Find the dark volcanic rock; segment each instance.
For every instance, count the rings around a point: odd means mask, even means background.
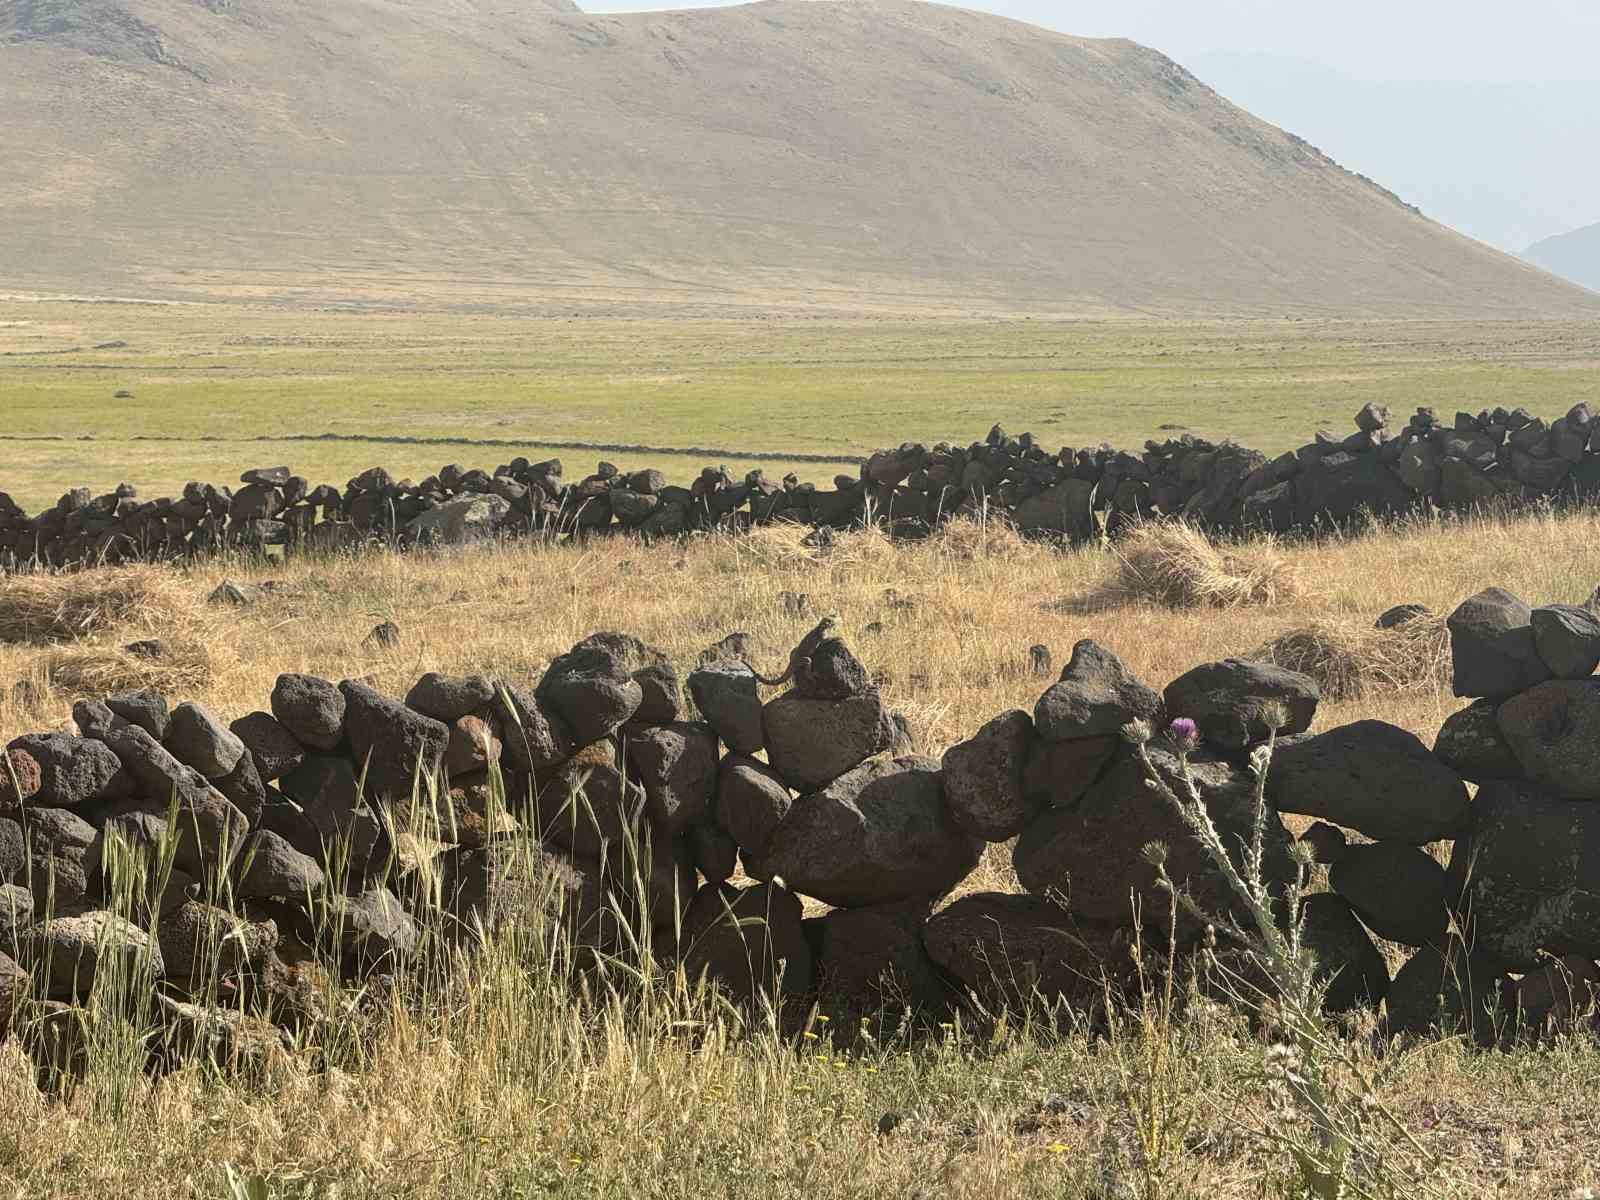
[[[1034,809],[1067,807],[1077,802],[1094,783],[1122,743],[1119,735],[1106,735],[1101,737],[1080,739],[1068,742],[1053,742],[1035,738],[1031,746],[1023,777],[1023,790],[1027,803]]]
[[[781,878],[789,888],[836,906],[874,905],[921,897],[932,899],[946,894],[977,865],[983,844],[962,832],[952,821],[945,806],[939,765],[933,760],[909,757],[864,764],[796,803],[768,843],[764,852],[745,863],[751,876],[762,879]]]
[[[209,779],[216,779],[229,774],[236,768],[245,748],[241,740],[215,715],[201,705],[186,702],[177,706],[172,712],[164,745],[180,761],[194,768]]]
[[[722,763],[719,772],[715,814],[721,827],[728,832],[746,855],[759,856],[765,849],[773,834],[788,814],[793,802],[790,792],[782,779],[765,764],[754,759],[730,754]]]
[[[427,795],[426,780],[438,772],[449,743],[449,728],[443,723],[422,715],[358,682],[346,680],[339,686],[346,699],[345,725],[358,775],[363,774],[367,794],[404,805],[414,794]]]
[[[1551,678],[1552,671],[1538,653],[1529,607],[1523,601],[1501,588],[1489,588],[1462,602],[1448,619],[1452,654],[1454,694],[1461,697],[1503,699]]]
[[[718,775],[718,740],[710,726],[693,722],[634,730],[627,735],[627,752],[637,780],[643,785],[647,798],[646,811],[657,828],[669,836],[677,836],[709,814]]]
[[[1043,813],[1024,830],[1013,851],[1013,861],[1020,882],[1033,894],[1060,893],[1073,914],[1096,924],[1129,924],[1136,898],[1145,921],[1164,928],[1170,903],[1143,851],[1152,841],[1167,845],[1167,871],[1208,913],[1237,913],[1239,905],[1227,883],[1185,825],[1169,799],[1146,785],[1146,770],[1134,755],[1119,757],[1076,806]],[[1255,780],[1248,770],[1203,752],[1189,756],[1190,767],[1212,819],[1238,863],[1238,847],[1249,843],[1255,820]],[[1293,877],[1288,833],[1270,813],[1266,833],[1266,870],[1270,881],[1279,885]],[[1168,788],[1181,788],[1177,756],[1153,744],[1148,753]],[[1180,913],[1179,928],[1185,938],[1199,932],[1193,918]]]
[[[170,720],[170,712],[166,697],[148,688],[109,696],[105,702],[113,714],[144,729],[159,742],[166,737]]]
[[[1413,947],[1441,942],[1449,922],[1449,887],[1443,865],[1420,848],[1403,843],[1382,842],[1349,846],[1330,870],[1330,885],[1378,936]]]
[[[798,897],[772,883],[740,888],[727,884],[708,884],[699,890],[690,905],[683,927],[684,968],[692,981],[704,975],[724,988],[739,1004],[752,1007],[760,996],[801,996],[810,988],[813,974],[813,956],[801,925],[802,911]]]
[[[697,709],[732,752],[748,756],[762,749],[765,743],[757,679],[751,668],[743,661],[726,660],[712,662],[693,671],[688,678],[688,689]]]
[[[1344,726],[1277,748],[1268,772],[1267,793],[1279,811],[1324,818],[1377,839],[1417,844],[1454,837],[1466,818],[1468,793],[1462,780],[1429,752],[1413,734],[1383,722],[1368,720]]]
[[[1302,905],[1302,942],[1318,957],[1318,978],[1328,982],[1324,1010],[1332,1015],[1362,1009],[1375,1009],[1388,993],[1390,982],[1386,961],[1346,901],[1330,892],[1307,896]]]
[[[928,921],[922,935],[931,959],[973,993],[989,1009],[1025,1010],[1039,1000],[1051,1005],[1063,1000],[1075,1007],[1098,1007],[1103,1001],[1106,980],[1115,986],[1130,974],[1129,936],[1117,927],[1086,925],[1059,905],[1041,896],[976,893],[960,898]]]
[[[268,712],[251,712],[230,724],[230,729],[254,759],[256,768],[264,782],[274,782],[296,769],[304,759],[306,751],[289,731]]]
[[[1437,735],[1433,752],[1438,759],[1465,779],[1480,784],[1495,779],[1520,779],[1522,774],[1522,766],[1516,754],[1501,732],[1497,717],[1498,703],[1490,700],[1478,700],[1447,718]]]
[[[1590,676],[1600,664],[1600,617],[1586,608],[1567,605],[1553,605],[1532,610],[1530,620],[1536,648],[1540,657],[1557,679],[1580,679]]]
[[[329,751],[336,749],[343,739],[346,699],[337,686],[326,680],[304,674],[285,674],[278,677],[271,698],[272,715],[307,749]]]
[[[1013,710],[989,721],[973,737],[948,749],[942,759],[946,799],[953,822],[967,834],[993,842],[1005,841],[1017,835],[1041,806],[1030,802],[1023,783],[1033,737],[1033,721],[1025,711]]]
[[[1055,742],[1118,734],[1122,727],[1134,719],[1156,720],[1161,710],[1160,698],[1129,672],[1117,657],[1099,644],[1087,639],[1077,643],[1058,683],[1049,688],[1037,703],[1033,719],[1040,737]]]
[[[922,931],[930,909],[926,900],[833,911],[821,919],[820,951],[816,963],[819,988],[834,1020],[880,1013],[893,1017],[907,1010],[935,1020],[949,1011],[956,1000],[955,988],[927,953]]]
[[[1468,952],[1453,938],[1445,949],[1424,947],[1411,957],[1394,977],[1387,996],[1387,1028],[1391,1034],[1404,1033],[1419,1036],[1466,1034],[1481,1044],[1493,1043],[1498,1037],[1497,1010],[1507,979],[1491,959],[1478,951]]]
[[[502,687],[493,707],[500,719],[503,743],[503,759],[516,770],[523,772],[542,772],[554,768],[571,756],[575,748],[572,734],[565,721],[540,702],[532,691],[507,685]]]
[[[430,672],[423,675],[407,694],[405,704],[417,712],[447,724],[487,706],[495,699],[497,691],[494,682],[481,674],[459,677]]]
[[[536,693],[540,701],[564,719],[577,745],[588,745],[605,737],[632,717],[644,699],[641,686],[631,676],[636,657],[608,641],[605,635],[595,635],[553,660],[539,683]]]
[[[1319,688],[1311,677],[1270,664],[1232,658],[1197,666],[1169,684],[1164,697],[1167,714],[1173,718],[1186,717],[1195,721],[1202,737],[1216,746],[1236,750],[1267,738],[1275,730],[1280,735],[1300,733],[1310,727],[1320,698]],[[1282,723],[1269,722],[1267,714],[1274,706],[1281,710]]]
[[[38,790],[25,799],[32,805],[57,808],[75,808],[94,801],[119,798],[131,794],[133,782],[117,755],[101,741],[58,733],[24,735],[13,740],[7,750],[27,754],[38,767]]]
[[[861,764],[864,760],[897,744],[897,729],[876,691],[837,702],[805,698],[791,691],[769,702],[763,709],[763,731],[769,760],[778,773],[793,787],[802,791],[818,789]]]
[[[1600,800],[1600,679],[1546,681],[1504,701],[1495,713],[1498,727],[1528,779],[1566,800]]]

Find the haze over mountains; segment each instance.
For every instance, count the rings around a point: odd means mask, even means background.
[[[902,0],[787,0],[688,12],[589,17],[567,0],[0,0],[0,196],[0,288],[170,297],[511,306],[538,303],[802,307],[843,310],[1250,316],[1562,317],[1600,314],[1600,298],[1435,224],[1298,139],[1237,109],[1160,53],[1122,40],[1081,40],[995,17]]]
[[[1576,282],[1596,292],[1600,292],[1600,222],[1565,234],[1544,239],[1536,243],[1525,252],[1524,257],[1542,268]]]

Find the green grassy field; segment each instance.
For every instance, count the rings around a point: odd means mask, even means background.
[[[339,482],[375,462],[416,477],[450,461],[489,466],[517,454],[562,456],[571,474],[603,458],[684,476],[713,461],[743,472],[757,455],[855,455],[907,439],[971,441],[997,420],[1013,431],[1032,430],[1050,446],[1139,445],[1148,437],[1189,430],[1276,451],[1298,444],[1320,425],[1343,432],[1359,404],[1374,399],[1406,414],[1420,404],[1451,411],[1506,403],[1554,416],[1579,400],[1600,397],[1600,325],[1419,323],[896,322],[531,319],[494,315],[309,312],[267,308],[0,300],[0,435],[0,448],[0,488],[34,509],[69,487],[132,481],[150,494],[166,493],[191,477],[226,482],[247,466],[285,462],[318,481]],[[853,467],[779,459],[759,465],[820,480]],[[241,441],[326,434],[379,440],[238,445]],[[655,453],[562,449],[563,441],[655,447]],[[507,445],[414,445],[383,439],[450,438]],[[671,453],[696,446],[719,453]]]

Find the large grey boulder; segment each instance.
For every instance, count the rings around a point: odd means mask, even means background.
[[[1439,943],[1449,924],[1449,887],[1443,865],[1420,848],[1403,843],[1380,842],[1349,846],[1331,867],[1329,879],[1333,891],[1344,898],[1373,932],[1391,941],[1413,946]]]
[[[140,689],[106,697],[105,704],[113,714],[130,723],[138,725],[159,741],[165,738],[170,718],[169,706],[164,696],[152,689]]]
[[[1390,979],[1386,961],[1348,903],[1333,893],[1319,893],[1305,897],[1302,906],[1302,942],[1317,958],[1317,977],[1328,987],[1323,1003],[1324,1011],[1334,1015],[1360,1009],[1375,1009],[1388,993]]]
[[[1024,777],[1033,740],[1033,721],[1025,711],[1013,710],[989,721],[973,737],[948,749],[942,759],[946,799],[953,822],[967,834],[992,842],[1004,841],[1017,835],[1041,806],[1030,801],[1024,789]]]
[[[537,688],[538,699],[563,719],[579,747],[600,741],[634,716],[644,699],[641,685],[630,676],[635,668],[629,655],[602,635],[593,635],[551,662]]]
[[[540,701],[535,693],[521,687],[501,685],[492,709],[499,716],[503,746],[503,760],[516,770],[524,772],[544,772],[557,766],[571,756],[576,748],[572,733],[563,719]]]
[[[269,712],[256,711],[239,718],[230,725],[231,732],[238,738],[255,761],[256,768],[264,783],[274,782],[296,769],[305,758],[306,750],[293,735]]]
[[[1038,1002],[1053,1004],[1064,1001],[1076,1007],[1095,1007],[1103,1003],[1108,980],[1114,989],[1131,974],[1130,939],[1117,927],[1086,924],[1058,904],[1044,897],[986,892],[963,896],[928,921],[922,935],[930,958],[992,1010],[1024,1011]]]
[[[1122,742],[1120,735],[1107,735],[1064,742],[1054,742],[1039,738],[1032,739],[1022,781],[1024,797],[1031,810],[1067,807],[1077,802],[1096,781]]]
[[[627,754],[635,776],[646,792],[646,812],[659,831],[673,838],[709,814],[718,777],[718,737],[707,724],[679,723],[631,730],[627,735]]]
[[[1468,802],[1467,788],[1458,776],[1435,757],[1412,733],[1380,721],[1367,720],[1340,727],[1278,747],[1268,771],[1267,794],[1279,811],[1323,818],[1380,840],[1419,844],[1454,837],[1465,821]]]
[[[110,974],[124,982],[120,985],[135,994],[149,988],[164,974],[160,948],[138,926],[110,912],[96,911],[50,920],[27,931],[19,941],[19,961],[25,968],[37,964],[43,997],[56,1000],[87,1000],[98,978]]]
[[[1219,747],[1235,750],[1265,739],[1274,732],[1281,735],[1301,733],[1310,727],[1320,699],[1318,684],[1308,676],[1271,664],[1233,658],[1197,666],[1170,683],[1163,693],[1168,717],[1194,720],[1203,739]],[[1268,714],[1276,708],[1282,716],[1276,721],[1268,721]]]
[[[336,749],[343,739],[346,699],[338,687],[329,681],[310,675],[289,673],[278,676],[271,697],[271,713],[306,749],[328,751]]]
[[[725,660],[703,665],[691,673],[688,679],[688,689],[695,706],[732,752],[746,757],[764,748],[765,740],[757,679],[752,669],[743,661]]]
[[[172,710],[165,746],[179,761],[194,768],[210,780],[231,774],[245,751],[244,743],[211,710],[192,702],[184,702]]]
[[[1493,779],[1520,779],[1524,768],[1500,729],[1497,715],[1498,701],[1477,700],[1447,718],[1437,735],[1433,750],[1435,756],[1463,778],[1478,785]]]
[[[235,895],[247,899],[281,898],[304,902],[322,890],[325,875],[315,859],[295,849],[286,839],[269,829],[259,829],[252,833],[241,852],[236,868]]]
[[[427,780],[437,774],[450,741],[450,729],[442,722],[423,715],[359,682],[347,680],[339,686],[346,699],[345,726],[358,775],[363,777],[367,794],[403,807],[415,797],[428,796]]]
[[[752,1008],[761,997],[801,997],[811,987],[814,959],[802,926],[802,910],[799,898],[775,882],[741,888],[728,884],[706,884],[694,897],[683,923],[683,963],[690,980],[709,979],[724,988],[738,1004]]]
[[[410,690],[405,699],[406,705],[419,713],[448,724],[483,708],[495,700],[497,690],[495,682],[480,674],[457,677],[434,672],[424,674]]]
[[[792,807],[793,799],[783,780],[771,768],[755,759],[737,755],[730,755],[723,760],[719,770],[716,815],[720,827],[728,833],[746,855],[759,856]]]
[[[769,702],[762,711],[764,738],[770,763],[786,782],[801,792],[817,789],[858,766],[868,758],[894,746],[898,734],[888,711],[876,691],[839,701],[809,699],[790,691]]]
[[[1502,699],[1551,678],[1552,671],[1539,654],[1531,621],[1531,611],[1525,602],[1501,588],[1491,587],[1463,601],[1446,620],[1451,638],[1453,693],[1459,697]]]
[[[1465,903],[1476,947],[1510,970],[1532,971],[1541,963],[1541,951],[1558,956],[1573,953],[1600,959],[1600,804],[1561,800],[1532,785],[1495,782],[1482,786],[1472,804],[1470,837],[1456,844],[1461,863],[1452,862],[1452,873],[1466,881]]]
[[[1087,638],[1077,643],[1059,681],[1044,693],[1035,706],[1034,722],[1040,737],[1050,741],[1066,741],[1118,734],[1122,727],[1134,719],[1156,720],[1162,705],[1157,694],[1137,679],[1112,652]]]
[[[1569,605],[1552,605],[1532,610],[1530,619],[1536,649],[1540,657],[1557,679],[1579,679],[1589,677],[1600,664],[1600,617],[1587,608]]]
[[[1493,959],[1475,949],[1469,952],[1453,937],[1445,948],[1423,947],[1402,966],[1390,985],[1386,1000],[1388,1032],[1422,1037],[1466,1035],[1481,1044],[1493,1044],[1499,1037],[1507,1017],[1499,1007],[1508,979]]]
[[[582,858],[599,859],[630,840],[637,842],[642,836],[646,799],[643,788],[612,764],[589,760],[581,755],[563,764],[539,793],[535,826],[544,838]]]
[[[931,759],[907,757],[865,763],[797,802],[761,853],[746,862],[747,871],[757,879],[781,878],[790,889],[837,906],[861,906],[943,896],[970,873],[981,857],[982,842],[959,830],[945,807],[939,764]]]
[[[1012,518],[1022,532],[1030,534],[1057,534],[1076,542],[1088,540],[1092,536],[1094,526],[1092,510],[1093,485],[1087,481],[1073,478],[1065,480],[1022,502],[1012,513]]]
[[[929,911],[928,901],[918,899],[899,903],[831,911],[820,922],[820,951],[816,959],[818,988],[834,1021],[881,1013],[892,1022],[907,1011],[934,1020],[951,1010],[957,997],[954,986],[929,956],[922,935]]]
[[[373,886],[353,896],[330,895],[323,929],[349,965],[364,971],[369,971],[405,958],[415,950],[420,936],[417,926],[398,898],[384,886]]]
[[[133,781],[124,770],[119,757],[103,742],[62,733],[25,734],[8,744],[8,751],[26,753],[38,766],[38,788],[26,798],[29,804],[55,808],[75,808],[94,801],[122,798],[131,794]]]
[[[1145,854],[1145,846],[1155,841],[1167,846],[1166,870],[1208,914],[1239,914],[1239,904],[1229,886],[1166,796],[1148,786],[1145,768],[1133,754],[1123,754],[1074,807],[1042,813],[1023,831],[1012,853],[1018,879],[1030,893],[1060,895],[1072,913],[1088,923],[1130,925],[1136,902],[1141,919],[1165,929],[1170,902]],[[1255,779],[1247,769],[1203,751],[1189,756],[1189,766],[1206,808],[1238,865],[1240,847],[1250,842],[1255,821]],[[1280,885],[1293,877],[1289,834],[1271,812],[1265,829],[1266,871],[1270,882]],[[1166,749],[1152,744],[1147,751],[1162,783],[1182,797],[1178,757]],[[1187,939],[1200,931],[1197,921],[1180,911],[1179,934]]]
[[[421,544],[453,546],[492,539],[511,510],[511,504],[499,495],[479,494],[442,503],[407,522],[405,532],[410,539]]]
[[[1528,779],[1567,800],[1600,800],[1600,679],[1546,681],[1504,701],[1496,712],[1497,726]]]

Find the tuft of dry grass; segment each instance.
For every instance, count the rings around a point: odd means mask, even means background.
[[[1294,560],[1269,536],[1238,543],[1216,543],[1201,528],[1184,521],[1149,520],[1140,523],[1113,545],[1117,570],[1102,599],[1112,602],[1147,602],[1171,608],[1229,608],[1278,604],[1301,598],[1304,594]]]
[[[193,590],[182,574],[156,564],[72,572],[39,571],[0,576],[0,642],[35,644],[74,641],[89,638],[113,628],[139,624],[152,629],[169,628],[195,609]]]
[[[120,648],[65,648],[52,650],[42,661],[43,678],[52,690],[72,698],[85,697],[99,698],[120,692],[148,688],[169,695],[188,695],[211,687],[221,667],[220,654],[201,642],[186,642],[168,645],[161,657],[153,658],[132,654]]]
[[[1444,617],[1424,616],[1390,629],[1377,629],[1373,625],[1342,617],[1326,618],[1282,632],[1246,656],[1306,674],[1316,681],[1325,699],[1350,700],[1381,693],[1437,693],[1450,679],[1450,642]]]

